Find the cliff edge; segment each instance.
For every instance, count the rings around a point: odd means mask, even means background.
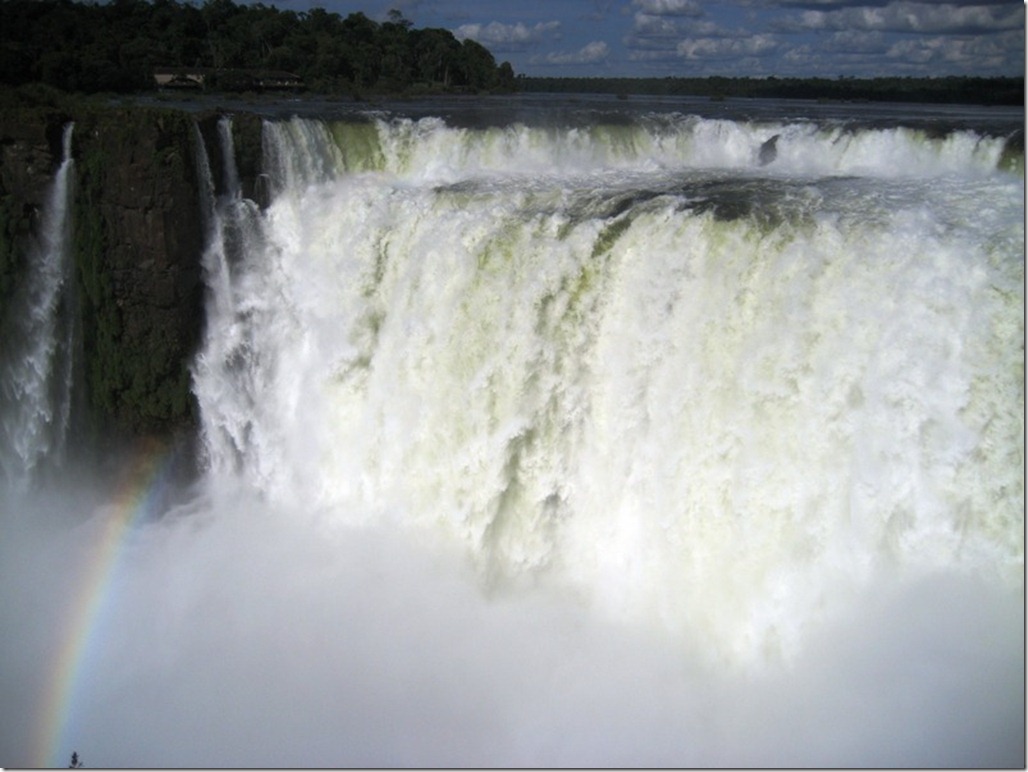
[[[195,430],[198,412],[191,391],[190,365],[202,338],[204,291],[201,261],[205,238],[204,186],[211,184],[198,172],[198,139],[216,132],[217,114],[198,115],[172,109],[90,106],[79,109],[29,108],[0,111],[0,340],[31,251],[28,246],[36,234],[49,188],[62,159],[61,136],[66,125],[73,122],[72,151],[74,162],[71,248],[77,321],[81,402],[87,414],[82,422],[109,436],[172,436]],[[252,116],[239,122],[242,146],[260,149],[260,121]],[[259,160],[246,159],[247,185],[259,174]]]

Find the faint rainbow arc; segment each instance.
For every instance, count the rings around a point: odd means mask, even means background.
[[[94,648],[104,615],[114,592],[118,566],[128,538],[137,525],[155,512],[168,478],[174,455],[160,441],[148,440],[140,442],[107,507],[106,521],[89,553],[77,596],[72,608],[53,671],[44,691],[34,757],[38,766],[64,767],[76,749],[62,747],[75,702],[76,691],[90,652]]]

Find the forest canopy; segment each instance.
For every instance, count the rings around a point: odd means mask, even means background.
[[[254,82],[240,75],[260,70],[297,75],[305,88],[324,93],[346,93],[427,91],[479,92],[513,90],[515,75],[509,63],[497,65],[491,52],[473,40],[459,41],[446,29],[417,29],[397,11],[391,11],[387,21],[379,23],[358,12],[344,18],[320,8],[297,12],[260,4],[238,6],[230,0],[207,0],[201,4],[164,0],[112,0],[102,3],[81,3],[68,0],[1,0],[0,5],[0,82],[14,87],[37,82],[69,92],[135,92],[153,88],[156,68],[188,68],[205,72],[205,86],[229,91]]]
[[[19,87],[37,83],[71,93],[131,93],[155,89],[160,71],[175,79],[163,85],[223,91],[246,91],[270,88],[301,88],[326,95],[408,95],[442,93],[524,92],[637,94],[720,98],[745,97],[997,104],[1018,105],[1024,103],[1024,78],[982,78],[974,77],[784,78],[690,77],[634,78],[527,77],[515,74],[508,61],[498,65],[490,51],[472,39],[458,40],[449,29],[417,28],[397,10],[390,11],[385,22],[376,22],[359,11],[344,17],[320,8],[297,12],[263,4],[236,4],[231,0],[89,0],[0,0],[0,86]]]

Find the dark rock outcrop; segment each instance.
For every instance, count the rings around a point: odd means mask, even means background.
[[[776,159],[778,154],[777,143],[780,137],[780,134],[775,134],[761,145],[758,153],[760,166],[764,166],[770,164]]]
[[[74,121],[73,261],[75,267],[82,384],[87,423],[106,436],[169,436],[189,433],[196,423],[196,410],[190,387],[190,364],[202,337],[203,289],[201,269],[204,229],[193,115],[178,111],[135,107],[87,108],[64,112],[45,108],[7,111],[0,115],[0,325],[25,266],[27,241],[33,238],[49,187],[61,160],[61,136],[67,121]]]
[[[190,390],[189,364],[201,337],[203,290],[200,260],[204,234],[192,117],[178,112],[131,108],[94,111],[77,119],[73,144],[77,185],[74,211],[75,259],[80,291],[85,388],[92,416],[119,432],[164,433],[194,422],[195,410]]]

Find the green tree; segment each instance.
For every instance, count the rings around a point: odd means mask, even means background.
[[[499,67],[497,71],[497,88],[502,91],[511,92],[516,89],[516,79],[514,71],[510,63],[505,60]]]
[[[413,50],[410,39],[409,29],[411,24],[396,10],[390,12],[390,20],[380,26],[378,33],[378,44],[381,54],[381,70],[380,77],[386,86],[399,89],[411,82],[415,68]]]
[[[470,39],[465,39],[461,46],[460,68],[464,83],[470,90],[477,91],[489,90],[495,87],[497,83],[497,68],[492,54],[483,46],[477,42]]]
[[[362,13],[358,12],[349,15],[342,22],[343,34],[347,44],[350,64],[352,68],[354,85],[357,89],[361,90],[372,87],[377,83],[381,69],[380,61],[381,56],[378,44],[378,25]]]
[[[246,71],[275,68],[296,73],[313,87],[331,92],[402,92],[417,84],[418,89],[511,90],[515,81],[509,63],[498,68],[488,50],[473,41],[458,42],[447,29],[418,30],[395,8],[381,25],[358,12],[343,18],[320,7],[299,14],[263,4],[238,5],[232,0],[205,0],[199,5],[191,0],[0,0],[0,82],[15,85],[39,82],[67,91],[91,92],[102,91],[129,92],[153,87],[152,70],[160,66],[206,67],[221,71],[210,81],[226,88],[245,88],[254,81]]]
[[[461,51],[461,45],[448,30],[430,28],[411,33],[415,80],[427,84],[438,84],[449,87],[459,66]]]

